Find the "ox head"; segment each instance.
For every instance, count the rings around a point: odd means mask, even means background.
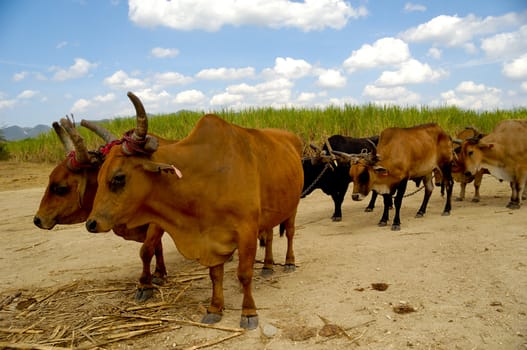
[[[98,178],[98,188],[92,211],[86,223],[89,232],[107,232],[115,225],[126,224],[131,228],[145,223],[135,225],[134,220],[143,202],[155,189],[154,183],[159,180],[155,176],[163,172],[175,174],[180,178],[183,174],[174,166],[169,164],[156,162],[152,159],[158,148],[158,138],[147,134],[148,124],[146,112],[138,97],[129,91],[128,96],[136,109],[136,128],[126,133],[118,146],[112,147],[99,171]]]
[[[491,151],[494,147],[494,143],[487,143],[482,140],[484,136],[482,133],[474,137],[467,139],[462,143],[461,148],[461,157],[465,171],[465,176],[472,176],[478,172],[481,168],[482,161],[485,153]]]
[[[97,152],[91,152],[87,150],[83,139],[69,118],[63,118],[59,123],[53,123],[53,127],[64,147],[67,154],[66,158],[55,167],[49,177],[49,181],[38,210],[34,218],[34,224],[43,229],[51,229],[57,224],[73,224],[85,221],[91,211],[94,197],[97,187],[97,173],[103,157]],[[104,136],[106,142],[111,142],[116,138],[104,129]]]
[[[348,154],[343,152],[333,151],[336,154],[343,159],[349,162],[350,166],[349,174],[353,183],[352,200],[359,201],[365,198],[373,188],[375,177],[382,176],[387,174],[387,170],[378,164],[380,160],[380,155],[376,154],[376,152],[368,152],[365,150],[359,154]]]
[[[470,125],[456,134],[455,138],[452,139],[453,147],[453,151],[452,172],[456,179],[460,176],[462,181],[463,180],[467,181],[461,177],[465,177],[464,158],[462,152],[462,145],[465,140],[469,139],[482,138],[478,135],[482,135],[477,129],[471,126]]]

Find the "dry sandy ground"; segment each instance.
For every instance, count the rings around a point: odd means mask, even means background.
[[[380,217],[380,205],[371,213],[364,213],[365,202],[354,202],[347,196],[343,208],[343,222],[335,223],[329,219],[333,208],[331,199],[318,191],[301,201],[297,219],[295,250],[298,267],[294,273],[283,273],[281,266],[276,266],[274,276],[268,280],[257,276],[254,281],[254,298],[259,309],[260,327],[252,331],[237,334],[242,296],[235,274],[236,258],[226,266],[225,287],[226,308],[223,319],[218,325],[228,329],[202,328],[186,321],[198,321],[210,297],[210,283],[204,269],[194,262],[182,259],[168,235],[163,238],[170,282],[157,291],[148,311],[135,310],[134,285],[140,273],[139,244],[126,241],[112,234],[90,234],[80,225],[56,227],[53,231],[41,231],[31,223],[52,166],[0,162],[0,306],[0,344],[44,344],[68,347],[72,345],[89,347],[106,338],[105,349],[175,348],[180,349],[206,347],[216,349],[527,349],[527,206],[515,211],[505,208],[510,196],[509,184],[498,182],[488,175],[483,181],[481,203],[454,202],[451,217],[441,217],[444,202],[437,190],[433,194],[426,217],[414,219],[423,192],[404,199],[402,213],[402,230],[396,233],[376,225]],[[101,327],[102,322],[115,322],[125,314],[158,320],[157,326],[147,325],[137,328]],[[283,263],[285,256],[285,239],[276,237],[274,249],[275,261]],[[389,287],[382,292],[373,288],[372,283],[385,283]],[[269,337],[263,334],[264,327],[277,332]],[[125,339],[111,343],[109,335],[119,333],[116,339]],[[146,334],[128,333],[141,328]],[[260,248],[257,259],[264,259]],[[469,198],[473,193],[471,186],[467,191]],[[256,264],[257,275],[262,264]],[[460,191],[456,184],[454,196]]]

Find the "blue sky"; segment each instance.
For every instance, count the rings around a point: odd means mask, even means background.
[[[316,0],[59,0],[45,1],[23,0],[0,0],[0,126],[50,124],[67,114],[91,120],[133,115],[133,109],[126,96],[126,91],[133,91],[140,97],[149,113],[169,113],[184,109],[207,111],[264,106],[318,106],[374,103],[407,106],[437,106],[452,105],[475,110],[507,109],[527,106],[527,0],[517,0],[370,1]]]

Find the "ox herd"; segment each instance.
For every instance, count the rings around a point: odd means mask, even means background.
[[[435,123],[406,128],[387,128],[378,136],[355,138],[338,135],[331,136],[322,147],[311,145],[313,153],[303,158],[303,141],[293,133],[277,129],[250,129],[231,124],[214,115],[204,115],[183,140],[166,140],[148,132],[148,118],[141,101],[132,93],[127,93],[136,111],[136,127],[118,138],[97,124],[83,120],[80,124],[103,138],[105,145],[96,150],[88,150],[73,122],[65,117],[53,126],[67,153],[67,157],[54,168],[33,223],[41,229],[52,229],[55,225],[85,222],[88,232],[112,232],[125,239],[141,242],[140,255],[143,267],[135,297],[140,302],[152,297],[154,284],[162,284],[167,276],[161,239],[164,232],[170,235],[181,255],[208,267],[212,286],[212,297],[202,322],[209,324],[220,322],[224,307],[223,280],[225,265],[237,249],[238,259],[237,276],[243,288],[243,295],[240,327],[253,330],[258,324],[257,308],[252,295],[252,282],[258,239],[266,247],[263,274],[271,274],[274,263],[272,252],[273,227],[280,225],[280,236],[285,232],[287,238],[286,271],[295,270],[293,243],[296,211],[300,200],[318,188],[331,197],[334,203],[333,222],[342,220],[341,206],[349,185],[353,183],[352,200],[360,201],[372,192],[372,198],[365,211],[373,210],[377,196],[382,195],[384,207],[379,226],[388,225],[390,208],[395,207],[391,230],[401,230],[400,209],[409,179],[424,186],[424,197],[416,216],[424,216],[435,183],[446,194],[443,215],[450,215],[454,179],[462,185],[459,200],[464,200],[466,183],[474,182],[475,190],[474,202],[479,200],[479,188],[484,174],[490,174],[510,183],[512,192],[508,208],[518,209],[525,198],[525,186],[527,178],[527,120],[506,120],[499,123],[491,133],[484,135],[469,127],[452,138]],[[151,273],[150,264],[155,255],[155,271]]]

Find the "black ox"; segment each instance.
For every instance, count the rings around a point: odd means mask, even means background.
[[[379,136],[374,136],[366,138],[356,138],[339,135],[332,135],[328,140],[321,150],[313,146],[318,152],[314,157],[307,157],[302,160],[304,175],[304,185],[301,197],[303,198],[311,193],[316,189],[320,189],[326,194],[332,197],[334,204],[334,212],[331,218],[334,221],[342,221],[342,216],[341,207],[348,187],[352,179],[349,174],[350,167],[349,162],[337,162],[331,152],[336,151],[344,152],[350,154],[359,154],[363,152],[373,152],[379,140]],[[373,210],[375,203],[377,193],[373,192],[370,202],[364,211],[369,212]]]

